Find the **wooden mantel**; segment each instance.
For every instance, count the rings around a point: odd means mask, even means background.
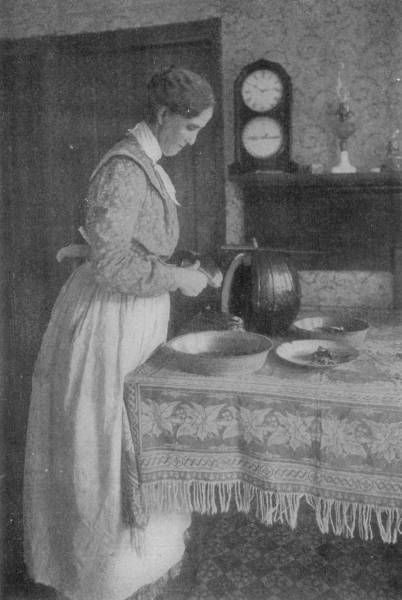
[[[365,172],[349,174],[338,174],[326,173],[314,175],[310,173],[292,173],[260,171],[253,173],[244,173],[230,174],[230,179],[237,182],[242,185],[252,184],[257,186],[268,187],[297,186],[301,188],[321,188],[337,190],[344,189],[350,190],[361,189],[376,191],[385,189],[402,191],[402,172],[382,172],[378,173],[370,172]]]
[[[246,239],[256,238],[259,244],[288,249],[299,268],[304,269],[388,271],[393,273],[394,285],[394,308],[402,308],[402,173],[396,172],[341,174],[324,173],[317,175],[306,173],[257,172],[257,173],[230,174],[230,179],[240,186],[244,200],[245,224]]]

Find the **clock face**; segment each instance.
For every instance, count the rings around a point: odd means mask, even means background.
[[[283,131],[279,123],[275,120],[269,117],[264,117],[260,116],[249,121],[243,129],[241,138],[245,150],[252,156],[260,159],[267,158],[276,154],[281,147],[283,142]]]
[[[264,112],[273,109],[281,100],[283,93],[283,86],[280,78],[275,72],[265,68],[261,68],[250,73],[245,79],[241,87],[241,93],[244,103],[252,110],[258,112]]]

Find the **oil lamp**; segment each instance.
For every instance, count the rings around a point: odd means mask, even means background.
[[[333,173],[355,173],[357,168],[350,164],[347,148],[347,140],[355,131],[356,127],[353,119],[354,115],[349,106],[349,93],[342,82],[340,73],[338,74],[337,91],[339,102],[338,107],[335,113],[337,120],[335,126],[335,130],[336,134],[339,139],[340,151],[340,162],[330,170]],[[343,62],[341,65],[341,69],[343,69]]]

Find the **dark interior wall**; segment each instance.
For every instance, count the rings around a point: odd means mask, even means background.
[[[5,333],[6,326],[5,303],[6,298],[4,292],[6,279],[4,262],[0,256],[0,287],[1,291],[0,296],[0,565],[3,564],[4,520],[5,520],[4,507],[4,489],[5,469],[4,422],[4,410],[5,404],[4,399],[6,395],[6,375],[7,371],[6,362],[6,358],[7,354],[5,346],[5,342],[6,338]],[[1,224],[2,232],[1,230],[0,254],[3,255],[3,214],[0,213]],[[2,572],[0,569],[0,597],[2,586]]]
[[[7,246],[6,231],[7,233],[6,220],[6,209],[2,192],[2,171],[0,167],[0,565],[3,565],[4,547],[5,515],[4,507],[5,503],[5,469],[6,465],[5,436],[5,420],[7,395],[8,359],[8,326],[9,318],[7,288],[7,270],[6,266]],[[2,133],[5,114],[3,109],[2,92],[0,88],[0,113],[2,117],[0,124],[0,136]],[[1,592],[3,580],[2,575],[2,569],[0,569],[0,597],[3,597]],[[0,87],[2,79],[2,72],[0,67]]]
[[[5,517],[4,505],[5,503],[5,453],[4,434],[5,426],[4,411],[5,404],[4,400],[6,396],[6,380],[7,372],[6,359],[7,355],[5,330],[6,318],[5,294],[2,292],[5,288],[5,276],[4,261],[0,259],[0,288],[2,291],[0,295],[0,388],[0,565],[3,565],[4,547]],[[3,583],[2,570],[0,568],[0,598]],[[1,243],[0,249],[3,250]]]
[[[8,315],[7,296],[5,292],[7,276],[3,251],[4,251],[3,236],[4,216],[1,211],[0,217],[1,223],[0,264],[0,566],[4,564],[5,549],[6,513],[5,509],[6,483],[6,447],[5,443],[6,427],[6,408],[7,402],[8,354]],[[3,571],[0,567],[0,598],[2,598],[3,575]]]

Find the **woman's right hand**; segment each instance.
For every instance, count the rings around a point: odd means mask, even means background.
[[[207,276],[198,270],[200,266],[198,259],[195,263],[187,267],[177,267],[175,271],[176,282],[181,293],[186,296],[196,296],[200,294],[207,285],[208,281]]]

